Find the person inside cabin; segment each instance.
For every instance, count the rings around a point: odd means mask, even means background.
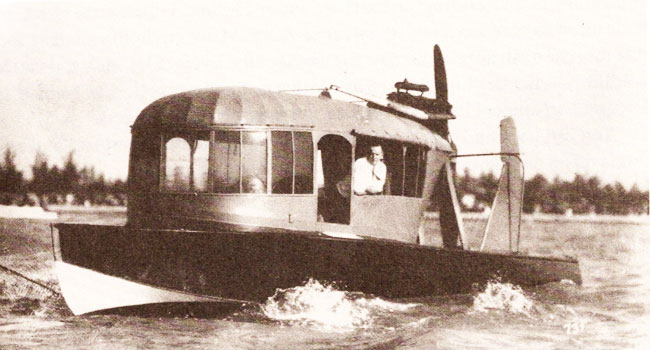
[[[360,158],[356,160],[353,166],[352,177],[352,186],[353,192],[357,195],[374,195],[383,193],[385,182],[386,184],[387,168],[383,161],[383,151],[381,145],[374,145],[370,147],[370,153],[365,157]]]
[[[264,184],[260,179],[255,176],[251,175],[247,175],[249,176],[244,177],[243,185],[244,193],[264,193]]]

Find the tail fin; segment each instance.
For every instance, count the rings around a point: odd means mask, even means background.
[[[514,252],[518,251],[519,245],[521,214],[523,198],[523,163],[519,155],[519,149],[515,125],[514,121],[510,116],[501,121],[500,125],[501,133],[501,149],[503,166],[498,188],[480,248],[482,250],[485,246],[488,235],[504,237],[507,235],[509,242],[509,250]]]

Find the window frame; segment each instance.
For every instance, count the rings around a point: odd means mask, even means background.
[[[200,138],[199,134],[204,133],[208,133],[208,140],[209,145],[208,152],[208,162],[209,162],[211,150],[212,131],[203,129],[175,129],[171,130],[166,130],[160,133],[159,140],[160,144],[160,148],[158,183],[158,191],[164,193],[210,193],[212,186],[212,179],[210,175],[210,162],[208,165],[208,176],[206,190],[196,191],[194,183],[194,176],[195,172],[194,165],[194,158],[199,140],[207,141]],[[167,146],[168,142],[176,138],[182,138],[187,144],[190,151],[189,160],[188,191],[176,191],[171,189],[166,186],[167,170]]]
[[[178,194],[223,195],[260,195],[283,196],[316,196],[315,172],[316,162],[314,136],[314,130],[303,128],[287,128],[263,127],[220,126],[220,127],[207,129],[203,128],[173,128],[162,130],[158,138],[159,144],[158,184],[157,189],[159,193]],[[216,160],[216,131],[239,132],[239,192],[215,192]],[[264,132],[266,136],[266,187],[263,193],[244,193],[242,173],[244,168],[243,132]],[[166,147],[169,140],[178,137],[183,139],[188,143],[190,150],[190,182],[188,191],[173,191],[165,186],[166,173]],[[291,193],[272,193],[273,170],[272,155],[273,157],[272,131],[282,131],[289,132],[291,136],[292,162],[291,169]],[[296,132],[302,132],[307,133],[311,142],[311,193],[295,193],[296,177]],[[208,168],[208,178],[207,189],[203,191],[195,190],[193,175],[195,170],[194,166],[196,147],[193,148],[193,141],[199,140],[198,133],[209,133]]]
[[[381,193],[376,196],[395,196],[409,198],[423,198],[426,174],[427,160],[430,146],[415,142],[410,142],[399,140],[359,134],[356,141],[353,149],[353,153],[357,153],[359,147],[364,147],[371,143],[377,143],[382,146],[385,155],[384,159],[389,158],[387,150],[391,148],[400,150],[400,161],[401,171],[394,171],[401,174],[401,179],[391,179],[391,181],[398,181],[402,184],[399,189],[401,193],[393,193],[391,187],[389,194]],[[416,165],[415,168],[415,174],[411,174],[414,178],[407,180],[407,148],[409,147],[417,147],[415,152],[416,156],[414,160]],[[409,191],[406,190],[407,183],[414,187]],[[406,195],[408,192],[413,193],[413,195]],[[359,137],[362,141],[360,146]],[[354,157],[355,162],[358,158]],[[392,170],[388,168],[389,173]]]
[[[313,133],[309,131],[299,130],[271,130],[271,134],[270,143],[271,147],[269,152],[270,156],[271,171],[270,180],[271,185],[270,194],[277,195],[314,195],[316,186],[315,181],[315,173],[316,151]],[[273,193],[273,187],[274,183],[273,174],[273,161],[272,161],[274,153],[273,144],[273,132],[284,132],[289,133],[291,140],[291,176],[291,193]],[[311,184],[309,192],[301,193],[296,193],[297,178],[300,174],[295,171],[300,167],[297,155],[301,153],[296,147],[301,142],[297,142],[298,138],[297,133],[303,133],[308,135],[302,141],[308,140],[311,147],[308,153],[310,156],[310,172]]]

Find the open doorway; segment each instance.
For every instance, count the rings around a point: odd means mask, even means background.
[[[350,224],[350,206],[352,149],[350,142],[343,137],[338,135],[325,135],[318,141],[318,165],[322,171],[322,178],[320,179],[318,197],[318,214],[319,220],[332,223]]]

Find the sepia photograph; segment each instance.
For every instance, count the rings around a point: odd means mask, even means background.
[[[350,1],[244,0],[150,1],[0,0],[0,345],[0,349],[522,349],[643,349],[650,341],[650,149],[648,4],[642,0],[549,1],[477,0]]]

